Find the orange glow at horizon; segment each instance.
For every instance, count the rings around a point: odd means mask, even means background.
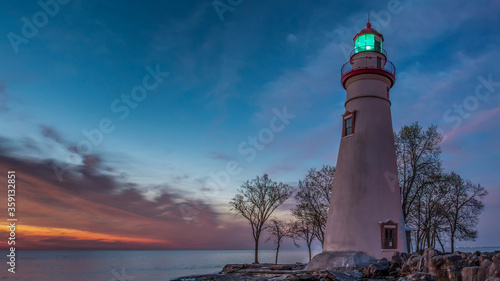
[[[118,242],[132,243],[147,244],[157,244],[166,245],[171,244],[170,241],[154,239],[122,236],[93,232],[85,231],[74,229],[35,226],[29,225],[16,225],[16,234],[20,237],[47,237],[60,238],[62,237],[74,240],[93,240],[103,242],[111,242],[109,243]],[[2,224],[1,228],[3,232],[9,233],[10,232],[6,224]]]

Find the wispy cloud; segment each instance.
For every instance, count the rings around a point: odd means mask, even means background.
[[[65,176],[65,180],[60,182],[52,170],[49,161],[35,161],[9,156],[5,141],[0,154],[0,170],[15,170],[18,180],[17,196],[22,200],[24,208],[19,209],[17,216],[23,220],[23,227],[19,234],[25,242],[20,248],[53,249],[83,248],[106,249],[159,249],[223,248],[234,247],[222,244],[224,235],[228,238],[234,234],[229,231],[243,232],[243,228],[239,223],[221,222],[218,213],[209,205],[202,201],[193,202],[167,187],[160,187],[161,193],[154,198],[148,198],[136,184],[123,181],[111,174],[101,165],[98,156],[86,157],[82,165],[75,165]],[[195,222],[187,224],[180,205],[188,203],[196,209]],[[202,238],[199,235],[198,228],[203,228]],[[191,243],[200,238],[204,243]],[[244,246],[247,242],[239,240]]]

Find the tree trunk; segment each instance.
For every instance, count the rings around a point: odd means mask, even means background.
[[[442,243],[440,238],[439,237],[439,233],[437,236],[437,239],[441,247],[443,254],[445,251],[444,247],[443,243]]]
[[[276,251],[275,264],[279,263],[278,262],[278,256],[280,245],[280,239],[282,238],[278,237],[278,241]]]
[[[279,263],[278,262],[278,259],[279,247],[277,248],[276,249],[275,264]]]
[[[311,261],[311,244],[309,243],[307,243],[309,255],[309,261]]]
[[[451,251],[453,254],[454,250],[454,238],[455,234],[453,232],[451,236],[450,237]]]
[[[259,237],[255,238],[255,256],[254,263],[258,264],[259,263],[258,258],[258,250],[259,238],[257,238]]]

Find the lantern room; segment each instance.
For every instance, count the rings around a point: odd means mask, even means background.
[[[367,22],[365,30],[364,29],[354,37],[354,54],[361,52],[368,51],[372,51],[383,52],[382,43],[383,45],[383,36],[374,29],[371,28],[371,24]]]
[[[341,70],[341,80],[342,84],[346,89],[346,81],[350,78],[360,74],[377,74],[385,76],[391,81],[390,88],[395,83],[395,67],[391,62],[387,60],[387,54],[383,47],[383,43],[384,39],[382,34],[372,28],[370,23],[368,22],[365,29],[362,30],[353,38],[354,42],[354,49],[352,50],[349,62],[344,64]]]

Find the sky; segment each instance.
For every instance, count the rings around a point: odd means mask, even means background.
[[[417,121],[423,126],[437,125],[444,138],[441,144],[444,168],[482,185],[489,191],[478,225],[479,237],[476,241],[459,242],[458,246],[498,246],[500,199],[499,169],[500,165],[500,83],[499,52],[500,1],[494,1],[349,1],[120,1],[42,0],[40,5],[37,1],[1,1],[0,6],[0,120],[0,169],[2,174],[15,169],[17,177],[17,207],[19,248],[40,249],[250,249],[254,246],[248,223],[230,212],[228,203],[243,182],[267,172],[273,180],[295,185],[312,168],[336,164],[346,94],[340,83],[340,70],[353,46],[353,36],[364,28],[369,14],[372,27],[384,35],[384,47],[397,70],[395,86],[391,90],[393,130]],[[286,219],[293,203],[289,200],[275,214]],[[6,196],[1,195],[1,205],[6,206]],[[9,234],[2,230],[2,239]]]

